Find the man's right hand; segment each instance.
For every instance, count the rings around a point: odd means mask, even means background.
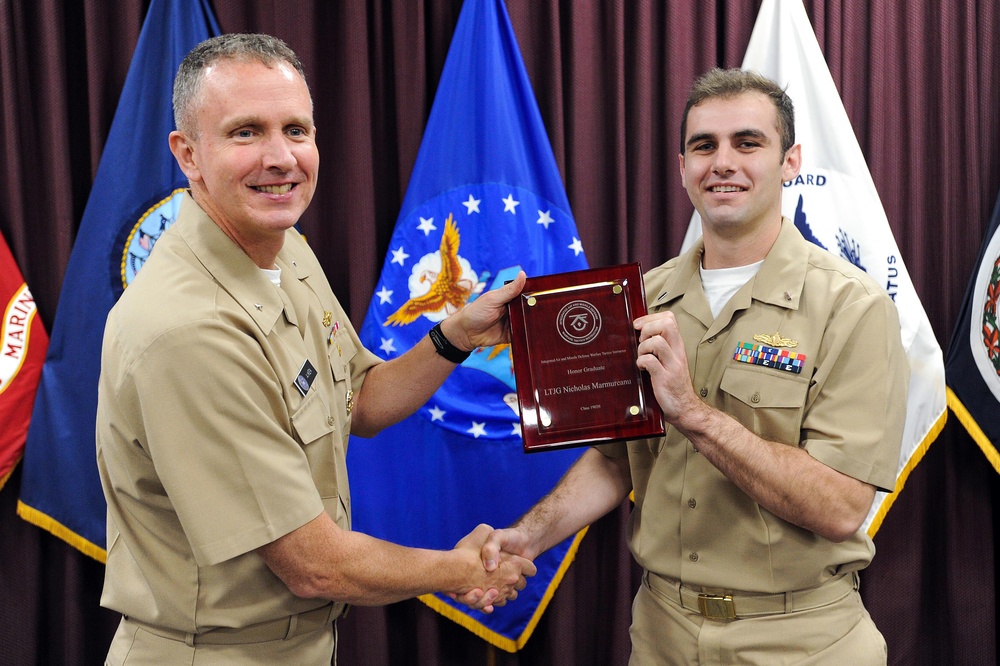
[[[481,554],[484,568],[488,572],[494,571],[504,554],[508,554],[533,559],[537,554],[527,552],[528,544],[528,537],[524,532],[515,527],[493,530],[489,535],[482,547]]]
[[[487,525],[482,524],[457,543],[454,549],[474,558],[477,568],[482,566],[473,585],[452,591],[448,596],[475,609],[490,613],[494,607],[506,605],[507,600],[515,599],[519,591],[527,585],[527,577],[535,575],[536,567],[530,560],[510,552],[501,552],[502,546],[507,540],[499,537],[489,549],[492,553],[489,567],[485,565],[488,539],[499,533],[513,530],[494,530]]]
[[[479,532],[482,526],[467,537],[469,545],[478,540],[478,564],[488,574],[503,572],[509,561],[517,562],[523,558],[531,560],[602,516],[625,500],[632,486],[628,457],[607,457],[591,447],[585,451],[564,476],[556,487],[510,528],[495,530],[488,528],[486,533]],[[491,594],[490,588],[455,591],[449,596],[467,605],[481,604],[484,593]]]

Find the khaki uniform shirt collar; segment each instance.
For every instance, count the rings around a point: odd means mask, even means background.
[[[679,306],[700,320],[710,329],[722,328],[726,325],[735,311],[749,308],[752,299],[792,310],[798,309],[806,274],[805,256],[796,251],[800,246],[801,235],[790,220],[784,216],[779,234],[756,276],[745,286],[737,292],[716,321],[712,315],[702,287],[699,269],[704,251],[704,240],[700,237],[689,250],[677,258],[677,267],[666,281],[662,289],[650,302],[652,310],[661,309],[681,299]]]
[[[300,333],[305,334],[304,327],[309,307],[308,284],[305,279],[309,276],[309,271],[296,259],[289,254],[287,243],[279,253],[276,262],[282,272],[281,286],[277,290],[284,300],[288,300],[285,304],[285,315],[287,322],[300,329]],[[299,326],[301,320],[303,325]]]
[[[289,322],[297,325],[297,317],[290,303],[286,304],[279,293],[242,249],[235,244],[211,219],[188,192],[183,198],[178,216],[179,231],[200,262],[216,281],[240,306],[266,335],[271,332],[279,316],[284,313]],[[308,269],[287,255],[284,247],[278,256],[278,264],[282,271],[282,275],[302,280],[308,277]]]

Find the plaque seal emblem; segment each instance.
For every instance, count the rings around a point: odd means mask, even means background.
[[[574,300],[563,306],[558,313],[556,323],[557,330],[561,338],[572,345],[584,345],[594,340],[600,334],[602,323],[600,312],[589,302],[582,300]]]

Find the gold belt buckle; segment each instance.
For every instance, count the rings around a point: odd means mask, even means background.
[[[698,599],[699,607],[699,611],[706,619],[725,621],[733,620],[737,617],[735,611],[733,599],[731,595],[719,596],[715,595],[699,594]]]

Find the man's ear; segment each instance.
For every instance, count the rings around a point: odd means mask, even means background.
[[[685,175],[685,157],[683,153],[678,153],[679,167],[679,171],[681,179],[681,185],[686,188]]]
[[[798,175],[801,168],[801,144],[796,144],[789,148],[784,157],[782,167],[782,182],[788,182],[794,179]]]
[[[170,133],[168,137],[169,147],[177,162],[181,170],[189,180],[195,182],[200,180],[200,169],[198,168],[195,148],[195,144],[187,135],[182,132],[175,130]]]

